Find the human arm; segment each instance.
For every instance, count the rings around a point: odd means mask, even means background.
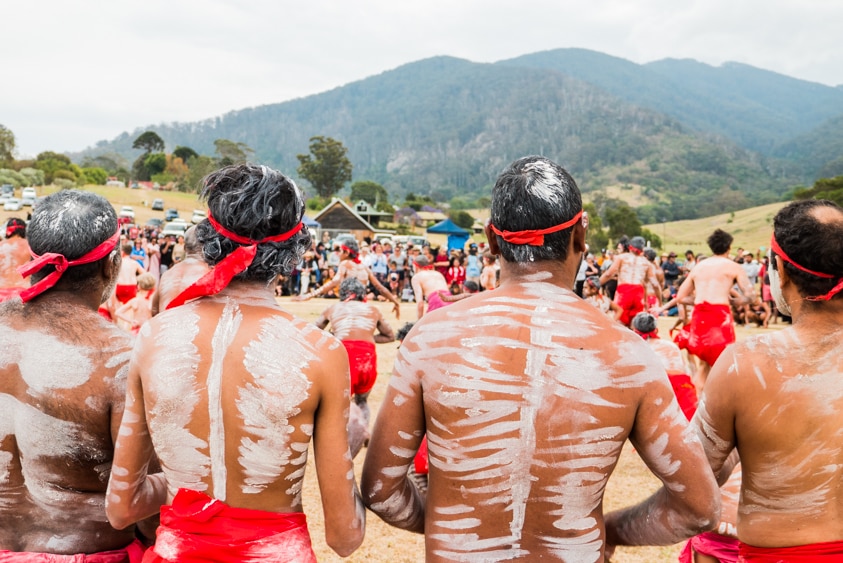
[[[616,257],[612,262],[608,269],[604,271],[600,277],[600,282],[601,286],[605,284],[608,280],[613,278],[617,273],[617,272],[620,267],[621,257]]]
[[[137,306],[137,298],[133,298],[126,303],[120,306],[114,313],[114,318],[121,320],[128,324],[133,328],[139,325],[135,319],[135,314]]]
[[[347,430],[350,404],[350,380],[347,354],[343,346],[334,340],[335,344],[329,347],[323,354],[324,360],[322,373],[319,382],[320,401],[314,417],[313,444],[314,458],[324,515],[326,543],[339,555],[345,557],[349,555],[362,543],[365,530],[365,508],[354,478],[352,458],[349,447]]]
[[[392,327],[383,317],[377,309],[376,309],[378,317],[377,326],[378,334],[373,335],[376,343],[387,343],[395,340],[395,335]]]
[[[413,482],[408,476],[408,472],[424,436],[425,428],[421,389],[418,380],[402,352],[413,343],[405,339],[396,361],[390,384],[374,425],[363,468],[361,486],[365,505],[390,525],[418,533],[424,533],[425,501]]]
[[[747,305],[753,303],[756,296],[755,289],[744,269],[738,265],[736,265],[735,272],[736,274],[735,281],[743,298],[738,300],[738,305]]]
[[[639,403],[630,440],[649,469],[662,481],[663,487],[640,504],[606,515],[606,542],[611,545],[669,545],[710,529],[717,525],[720,509],[720,496],[716,481],[706,461],[705,454],[695,431],[689,427],[678,406],[667,378],[663,375],[648,383]]]
[[[331,312],[334,306],[331,305],[323,311],[314,323],[317,327],[323,330],[327,327],[330,322]]]
[[[687,299],[692,296],[694,289],[694,272],[692,271],[683,282],[678,289],[676,295],[670,300],[659,308],[659,313],[664,310],[668,310],[675,306],[679,303],[686,304]]]
[[[420,275],[416,275],[411,278],[411,285],[413,292],[417,305],[417,319],[421,319],[423,317],[425,308],[424,296],[420,280],[419,279]]]
[[[111,525],[117,529],[123,529],[135,522],[156,515],[167,499],[166,480],[163,473],[147,474],[154,456],[153,445],[148,431],[142,385],[138,360],[143,357],[144,341],[139,340],[133,353],[129,368],[125,406],[116,439],[114,458],[106,495],[106,515]]]

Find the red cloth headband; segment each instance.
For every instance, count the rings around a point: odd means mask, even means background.
[[[278,235],[270,236],[260,240],[255,240],[235,234],[217,222],[209,210],[207,218],[212,227],[221,235],[241,245],[222,260],[206,274],[183,291],[167,305],[166,309],[170,309],[181,305],[190,300],[200,297],[217,294],[228,286],[233,277],[246,270],[251,264],[257,252],[257,245],[269,242],[282,242],[290,239],[302,229],[304,224],[300,222],[287,232]]]
[[[55,265],[55,270],[33,285],[21,292],[20,296],[23,302],[27,302],[38,295],[53,287],[69,267],[95,262],[106,256],[116,248],[121,232],[119,226],[115,234],[78,259],[68,261],[65,256],[57,253],[46,253],[40,256],[36,255],[30,250],[33,260],[17,268],[20,275],[24,278],[38,272],[48,265]]]
[[[16,224],[11,225],[7,226],[6,231],[6,238],[8,238],[17,231],[25,229],[25,225]]]
[[[344,245],[341,245],[341,249],[347,253],[348,253],[350,257],[355,263],[359,264],[360,262],[359,258],[358,253],[354,251],[350,248]]]
[[[771,249],[785,261],[801,271],[825,279],[832,279],[836,277],[835,275],[818,272],[811,270],[800,265],[790,258],[781,248],[773,235],[771,242]],[[828,301],[843,289],[843,278],[840,278],[839,283],[826,294],[822,296],[807,297],[806,300],[815,301]]]
[[[501,237],[507,242],[518,245],[542,246],[544,243],[544,235],[560,231],[568,228],[579,222],[584,210],[580,210],[572,219],[561,224],[544,229],[537,230],[511,231],[502,231],[490,223],[490,227],[493,232]]]

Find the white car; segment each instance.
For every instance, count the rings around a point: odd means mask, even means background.
[[[31,187],[24,187],[22,190],[22,199],[30,197],[34,200],[37,196],[37,192],[35,188]]]
[[[132,206],[122,206],[118,215],[118,217],[123,217],[131,219],[133,223],[135,218],[135,214],[134,210]]]
[[[20,211],[22,208],[22,203],[20,199],[16,198],[10,198],[5,202],[4,207],[4,211]]]
[[[169,236],[183,236],[185,232],[192,224],[179,220],[177,221],[173,221],[166,224],[158,236],[162,238]]]
[[[192,224],[197,224],[207,218],[207,213],[203,210],[194,210],[191,219]]]

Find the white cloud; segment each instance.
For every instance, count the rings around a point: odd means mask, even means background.
[[[119,2],[34,0],[4,7],[4,45],[0,61],[8,79],[0,91],[0,121],[15,133],[21,153],[32,155],[43,150],[77,150],[141,126],[163,122],[200,120],[241,108],[277,102],[317,93],[434,55],[450,55],[478,62],[491,62],[537,51],[567,47],[584,47],[642,63],[663,58],[692,58],[711,64],[735,61],[830,85],[843,84],[843,53],[837,44],[837,23],[843,20],[843,2],[776,0],[770,2],[722,0],[678,2],[659,0],[577,2],[542,0],[486,0],[408,2],[313,0],[306,2],[259,0],[148,0],[142,3]]]

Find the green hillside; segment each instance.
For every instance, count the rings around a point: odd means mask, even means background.
[[[799,179],[785,167],[770,167],[766,159],[722,138],[702,134],[664,114],[626,102],[596,86],[553,70],[498,64],[479,64],[446,56],[419,61],[321,94],[283,103],[240,110],[203,122],[144,127],[92,148],[74,157],[112,152],[123,154],[131,163],[139,152],[131,149],[132,142],[143,130],[154,129],[165,141],[169,151],[177,145],[188,146],[203,154],[214,154],[213,141],[222,138],[245,143],[255,150],[254,159],[294,175],[298,164],[296,154],[307,152],[308,140],[313,135],[327,135],[343,142],[354,165],[353,180],[371,180],[384,184],[395,202],[411,191],[445,203],[456,196],[474,197],[487,196],[494,178],[507,163],[524,154],[542,154],[569,167],[584,191],[600,190],[604,185],[639,184],[654,203],[639,210],[644,221],[690,218],[779,200]]]

